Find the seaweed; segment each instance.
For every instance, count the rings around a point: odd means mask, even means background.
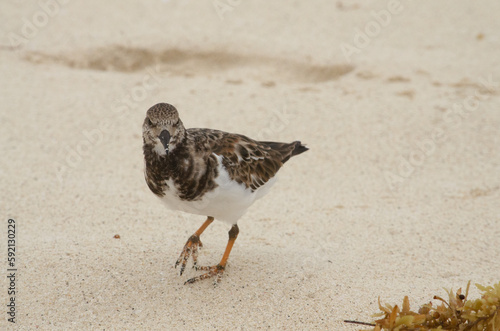
[[[480,299],[468,300],[470,281],[469,281],[464,295],[460,289],[454,294],[452,290],[446,290],[448,297],[448,301],[436,295],[433,299],[439,302],[435,305],[431,302],[420,307],[417,312],[411,310],[409,300],[407,296],[404,297],[401,309],[398,305],[393,306],[388,304],[382,305],[379,298],[379,308],[381,312],[374,315],[377,319],[372,323],[359,322],[347,320],[343,322],[364,325],[369,325],[374,328],[365,331],[380,331],[384,330],[397,331],[449,330],[464,331],[500,331],[500,282],[492,286],[483,286],[477,283],[476,286],[482,293]]]

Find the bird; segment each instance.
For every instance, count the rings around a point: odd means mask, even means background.
[[[225,270],[229,256],[239,232],[238,221],[252,204],[266,194],[275,181],[278,170],[291,158],[309,149],[299,141],[285,143],[254,140],[244,135],[204,128],[185,128],[177,110],[173,105],[166,103],[157,103],[147,110],[142,129],[143,133],[144,175],[148,187],[170,209],[208,217],[199,229],[190,236],[174,266],[179,267],[181,277],[190,258],[193,260],[193,268],[207,272],[187,280],[184,284],[192,283],[205,279],[213,278],[216,285],[220,281]],[[198,266],[198,251],[203,245],[200,239],[201,234],[216,219],[231,225],[227,246],[219,263],[212,266]]]

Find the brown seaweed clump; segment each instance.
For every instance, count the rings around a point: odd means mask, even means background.
[[[476,284],[477,288],[482,292],[481,298],[474,300],[468,300],[468,295],[470,284],[469,280],[465,293],[464,295],[460,288],[454,295],[452,290],[448,291],[448,301],[438,296],[434,296],[434,299],[440,301],[436,306],[431,302],[420,307],[417,312],[411,311],[408,296],[404,297],[401,310],[398,306],[392,306],[388,304],[384,306],[379,303],[380,312],[373,317],[382,317],[371,323],[366,323],[347,321],[345,322],[374,326],[368,331],[380,331],[384,330],[397,331],[449,330],[464,331],[500,331],[500,282],[492,286],[484,286]]]

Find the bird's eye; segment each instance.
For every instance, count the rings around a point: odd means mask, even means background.
[[[153,124],[149,118],[147,118],[147,122],[146,120],[148,126],[152,126]]]

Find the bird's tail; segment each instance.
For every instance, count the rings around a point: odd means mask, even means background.
[[[308,150],[308,148],[299,141],[295,141],[291,143],[266,142],[259,142],[270,147],[274,150],[279,152],[282,156],[283,158],[280,162],[284,163],[290,159],[291,157],[302,153]]]
[[[310,149],[304,145],[299,141],[296,141],[292,143],[294,146],[294,148],[292,152],[291,156],[294,156],[302,153]]]

